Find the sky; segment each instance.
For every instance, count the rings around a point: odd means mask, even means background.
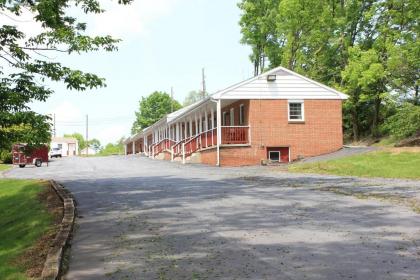
[[[90,34],[109,34],[121,39],[118,52],[95,52],[79,55],[69,55],[52,54],[51,59],[61,61],[64,65],[97,74],[106,79],[107,87],[83,92],[71,91],[59,83],[48,83],[56,92],[44,103],[35,103],[30,106],[39,113],[56,115],[56,132],[58,136],[75,132],[85,134],[85,118],[89,115],[89,139],[98,138],[103,145],[110,142],[115,142],[123,136],[128,137],[135,117],[134,112],[139,108],[139,100],[156,90],[169,92],[174,87],[174,98],[182,103],[188,91],[201,89],[201,69],[205,67],[207,90],[211,93],[252,76],[252,66],[249,60],[250,48],[240,43],[241,36],[239,24],[240,14],[236,0],[136,0],[129,6],[117,5],[116,1],[101,1],[107,11],[103,14],[86,16],[77,11],[71,11],[88,24]],[[26,28],[30,32],[37,32],[36,27],[32,24]]]

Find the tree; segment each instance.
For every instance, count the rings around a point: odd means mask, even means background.
[[[139,111],[135,112],[136,118],[133,124],[132,129],[132,134],[136,134],[143,129],[153,124],[160,119],[166,115],[183,107],[177,101],[172,99],[166,92],[155,91],[147,97],[143,97],[139,103]]]
[[[206,97],[208,97],[208,93],[206,92],[203,97],[203,92],[201,91],[197,91],[193,90],[195,91],[190,91],[186,97],[185,98],[183,104],[184,107],[192,104]]]
[[[99,140],[95,138],[88,141],[88,146],[95,150],[95,152],[97,152],[101,150],[101,144]]]
[[[126,139],[122,138],[115,143],[108,143],[99,153],[99,155],[104,156],[115,155],[119,155],[124,154],[124,146],[123,141]]]
[[[111,51],[117,50],[115,44],[120,41],[109,36],[90,36],[86,34],[87,25],[69,14],[70,8],[79,8],[86,14],[103,12],[98,0],[80,0],[76,1],[62,0],[37,0],[31,1],[9,0],[0,2],[0,10],[3,16],[14,18],[16,22],[21,21],[23,11],[29,11],[35,21],[41,26],[42,30],[39,34],[30,36],[21,31],[17,25],[3,25],[0,29],[0,57],[1,63],[0,94],[0,149],[9,149],[12,142],[25,142],[33,145],[50,142],[50,117],[32,112],[28,104],[35,101],[45,102],[54,91],[44,84],[48,81],[62,82],[70,89],[82,91],[88,89],[105,86],[105,81],[96,75],[67,67],[58,62],[49,59],[54,52],[66,54],[81,53],[100,50]],[[119,0],[119,4],[128,4],[132,0]]]
[[[328,85],[339,88],[351,97],[344,103],[344,122],[345,134],[356,139],[367,136],[375,137],[380,135],[379,127],[391,113],[395,113],[395,106],[407,101],[420,105],[419,86],[420,64],[420,40],[418,40],[418,22],[419,6],[416,0],[352,0],[348,1],[336,0],[321,0],[317,1],[305,0],[242,0],[238,7],[242,10],[240,23],[243,43],[248,44],[252,49],[250,58],[256,69],[271,68],[281,65]],[[264,57],[261,64],[259,57]]]
[[[239,23],[241,27],[242,37],[241,42],[251,46],[252,52],[250,58],[254,65],[254,77],[264,71],[267,53],[268,52],[278,57],[278,55],[271,52],[273,47],[276,43],[275,29],[277,9],[280,0],[244,0],[237,5],[243,12]]]

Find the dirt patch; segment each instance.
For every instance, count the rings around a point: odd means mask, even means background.
[[[45,261],[51,246],[52,245],[56,235],[60,228],[61,221],[63,217],[63,203],[58,196],[49,183],[45,183],[45,190],[38,195],[39,201],[47,207],[48,211],[53,216],[53,223],[50,229],[42,235],[32,247],[14,261],[15,264],[24,268],[28,277],[33,278],[37,278],[41,276]]]

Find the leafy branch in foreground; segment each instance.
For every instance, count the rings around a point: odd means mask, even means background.
[[[86,23],[80,22],[74,17],[68,14],[68,8],[79,8],[84,13],[98,14],[104,12],[97,0],[78,0],[74,1],[64,0],[0,0],[0,16],[14,21],[17,25],[1,25],[0,30],[0,66],[2,70],[0,74],[0,149],[9,149],[12,142],[25,142],[29,144],[38,144],[48,142],[50,138],[50,130],[49,117],[32,112],[28,103],[35,101],[45,102],[54,92],[43,83],[50,81],[63,82],[68,89],[83,91],[89,89],[106,86],[104,79],[92,73],[86,73],[82,71],[64,66],[59,62],[49,59],[49,53],[54,52],[68,54],[77,53],[77,54],[100,50],[113,51],[117,50],[116,44],[120,41],[109,36],[90,36],[86,34]],[[41,33],[30,36],[19,29],[19,23],[24,14],[29,14],[33,17],[34,21],[41,25]],[[129,4],[132,0],[119,0],[118,4]]]

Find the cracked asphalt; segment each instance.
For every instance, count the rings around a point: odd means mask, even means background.
[[[420,279],[420,216],[411,205],[394,197],[411,200],[419,199],[420,181],[373,179],[289,173],[266,167],[220,168],[198,165],[184,165],[135,156],[115,157],[101,158],[66,158],[54,160],[48,167],[13,168],[5,177],[55,179],[73,192],[78,205],[78,217],[72,243],[69,270],[64,279],[86,279]],[[378,199],[377,192],[383,195]]]

